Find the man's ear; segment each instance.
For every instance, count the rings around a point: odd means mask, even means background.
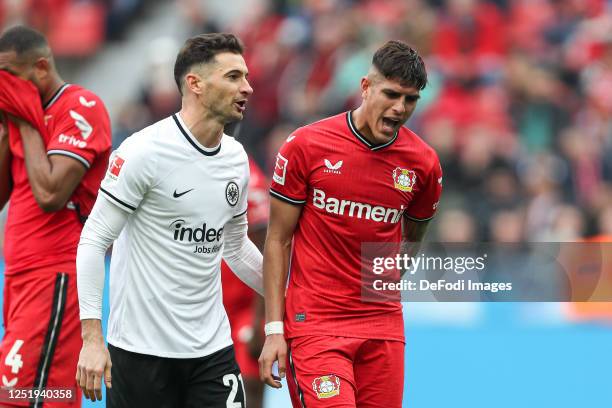
[[[44,79],[49,76],[50,72],[52,69],[52,64],[51,62],[48,58],[44,57],[39,57],[34,64],[34,68],[36,76],[40,79]]]
[[[187,89],[194,93],[198,95],[202,94],[203,92],[204,83],[201,78],[196,72],[190,71],[185,75],[184,84],[184,89]]]
[[[363,99],[366,99],[368,95],[371,84],[370,80],[367,76],[363,76],[365,77],[362,77],[360,85],[361,89],[361,94]]]

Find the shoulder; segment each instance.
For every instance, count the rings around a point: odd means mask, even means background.
[[[333,132],[346,129],[347,124],[346,117],[347,113],[346,112],[322,119],[301,127],[297,129],[294,133],[296,135],[301,135],[303,134],[308,135],[312,135],[312,137],[323,136],[329,132]]]
[[[233,137],[225,134],[224,133],[221,142],[221,149],[224,153],[229,155],[238,159],[241,163],[248,164],[248,156],[241,142],[240,142]]]
[[[139,131],[135,133],[140,135],[145,138],[147,137],[155,139],[162,139],[167,138],[168,135],[173,134],[180,134],[180,130],[174,121],[174,119],[170,116],[153,123],[145,127]]]
[[[288,148],[306,151],[318,147],[328,145],[332,140],[333,136],[338,134],[345,130],[347,126],[346,117],[346,112],[341,114],[326,118],[298,128],[288,136],[284,144]]]
[[[70,96],[74,99],[77,99],[79,103],[84,106],[91,107],[96,106],[100,104],[104,106],[102,99],[96,94],[92,91],[79,85],[71,84],[67,91]]]
[[[156,156],[160,149],[163,150],[164,146],[163,141],[169,139],[163,135],[167,136],[170,125],[168,118],[167,118],[148,126],[134,133],[124,140],[117,149],[118,154],[123,155],[128,155],[133,157],[140,156],[146,156],[153,158]]]
[[[178,136],[174,137],[172,132],[176,132],[176,126],[173,126],[173,118],[169,117],[146,127],[139,131],[134,133],[125,139],[113,153],[110,159],[109,173],[117,177],[120,171],[130,180],[135,180],[146,185],[151,185],[166,173],[162,169],[167,170],[178,163],[184,163],[185,157],[177,153],[180,149]]]
[[[151,139],[149,135],[141,130],[131,135],[124,140],[116,149],[115,154],[123,158],[130,157],[135,157],[142,156],[148,153],[146,150],[148,145],[147,141]]]
[[[126,177],[131,180],[152,180],[156,171],[159,156],[153,147],[151,135],[143,130],[133,134],[124,140],[115,151],[113,151],[109,160],[109,167],[106,174],[111,177],[108,182],[112,184],[116,180],[120,173],[124,179]]]
[[[107,115],[106,106],[100,97],[91,91],[78,85],[72,84],[67,87],[68,88],[64,91],[65,95],[62,99],[64,99],[64,104],[71,109],[77,109],[81,111],[103,112]]]
[[[411,150],[419,159],[421,161],[429,167],[433,167],[439,164],[439,159],[435,150],[417,134],[411,130],[405,127],[401,127],[399,137],[402,137],[402,147],[407,150]]]
[[[106,129],[106,133],[110,133],[110,117],[103,102],[97,95],[90,91],[77,85],[69,85],[58,95],[56,101],[51,100],[51,106],[47,108],[62,124],[64,120],[73,121],[79,128],[93,126],[93,128],[99,128]]]

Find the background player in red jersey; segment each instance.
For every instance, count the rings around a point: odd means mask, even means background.
[[[413,49],[400,41],[390,41],[374,53],[371,70],[361,81],[362,103],[358,109],[323,120],[299,129],[289,136],[278,154],[271,190],[272,197],[269,228],[264,251],[264,277],[266,312],[266,341],[260,357],[260,377],[269,385],[279,389],[278,377],[272,375],[272,363],[278,361],[280,377],[284,377],[287,363],[290,367],[288,385],[294,407],[400,407],[402,403],[404,359],[404,336],[402,311],[400,302],[363,302],[361,298],[361,244],[367,242],[417,242],[422,239],[429,219],[434,215],[441,191],[442,173],[436,153],[415,134],[403,126],[414,110],[421,90],[425,87],[427,79],[423,60]],[[290,255],[291,274],[285,297],[285,291]]]
[[[75,369],[81,344],[75,269],[76,250],[83,223],[91,208],[106,167],[111,145],[111,136],[109,118],[103,103],[95,94],[79,86],[65,83],[56,71],[51,51],[43,35],[29,28],[19,26],[8,30],[0,36],[0,102],[0,109],[10,115],[10,121],[4,124],[0,144],[0,169],[3,182],[9,179],[9,161],[11,186],[8,217],[6,225],[4,253],[6,265],[5,276],[4,309],[5,335],[0,346],[0,380],[3,387],[52,388],[71,388],[74,396],[72,404],[44,402],[44,407],[81,405],[80,391],[75,385]],[[4,206],[6,202],[4,193],[0,205]],[[40,406],[41,401],[36,401],[33,406]],[[27,401],[17,405],[31,405]]]
[[[256,353],[260,352],[263,341],[263,299],[237,277],[223,260],[222,267],[223,302],[230,323],[236,358],[244,380],[246,398],[250,408],[261,408],[263,401],[263,384],[259,379],[259,373]],[[249,161],[250,175],[248,190],[248,204],[247,217],[249,225],[249,236],[251,240],[258,248],[262,249],[264,244],[269,212],[268,182],[263,172],[251,158]]]

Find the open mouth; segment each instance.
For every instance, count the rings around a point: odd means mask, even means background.
[[[383,126],[383,130],[386,132],[395,132],[399,126],[400,125],[400,121],[399,119],[389,118],[386,117],[382,119]]]
[[[244,112],[245,108],[246,110],[246,105],[247,101],[245,100],[241,100],[243,101],[238,101],[234,103],[237,108],[240,112]]]

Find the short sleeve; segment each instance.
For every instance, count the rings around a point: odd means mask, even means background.
[[[57,123],[49,137],[47,148],[47,155],[62,155],[71,157],[82,163],[86,168],[90,168],[98,156],[108,151],[111,147],[111,134],[109,117],[101,100],[93,95],[80,95],[71,106],[60,118],[56,118]]]
[[[113,203],[129,213],[133,212],[139,206],[141,201],[150,188],[153,184],[154,176],[154,159],[151,155],[146,153],[146,149],[142,148],[136,139],[138,135],[134,135],[123,142],[112,154],[109,161],[109,165],[105,176],[101,184],[100,191],[103,194]]]
[[[307,137],[303,133],[297,132],[288,137],[286,141],[277,154],[275,164],[271,186],[270,193],[273,197],[280,199],[291,204],[300,205],[305,204],[308,190],[308,173],[309,175],[308,161],[306,149],[307,145]]]
[[[442,189],[442,170],[437,156],[435,156],[435,162],[425,179],[423,187],[417,191],[405,214],[406,217],[414,221],[427,221],[433,218],[437,209]]]

